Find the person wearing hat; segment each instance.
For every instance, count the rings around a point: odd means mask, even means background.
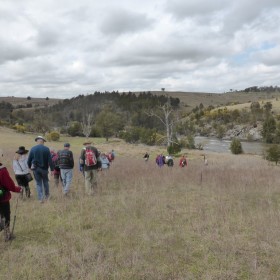
[[[82,149],[80,157],[80,163],[83,167],[84,172],[85,184],[85,190],[88,195],[94,195],[97,191],[97,171],[102,169],[101,168],[101,162],[99,157],[99,153],[96,147],[92,146],[90,141],[87,141],[82,144],[86,147]]]
[[[44,145],[46,141],[42,136],[37,136],[35,139],[37,145],[32,147],[29,153],[27,162],[28,166],[33,172],[36,183],[36,186],[38,198],[41,203],[48,199],[50,194],[49,189],[49,182],[48,173],[49,167],[51,170],[51,175],[53,175],[54,167],[51,156],[50,149]]]
[[[64,149],[60,151],[58,151],[58,162],[60,170],[60,173],[63,185],[63,194],[66,195],[68,194],[70,187],[70,186],[72,182],[73,174],[74,160],[72,151],[70,151],[70,145],[69,143],[65,143],[64,145]]]
[[[12,234],[10,231],[10,219],[11,213],[10,206],[11,192],[15,192],[19,193],[23,190],[20,186],[16,186],[14,182],[10,176],[8,171],[6,167],[2,164],[2,160],[0,156],[0,230],[1,232],[4,228],[4,235],[5,241],[9,241],[13,238]]]
[[[29,183],[26,179],[26,174],[30,173],[29,172],[29,168],[27,163],[28,155],[27,157],[28,150],[26,150],[24,146],[20,146],[18,150],[16,152],[13,161],[13,168],[15,175],[16,180],[19,186],[23,187],[23,190],[25,190],[26,197],[30,197],[31,193],[30,190]],[[22,194],[23,196],[23,191]]]

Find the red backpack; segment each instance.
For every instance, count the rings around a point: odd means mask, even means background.
[[[93,166],[97,164],[97,161],[95,153],[91,148],[86,148],[85,153],[85,165],[88,166]]]

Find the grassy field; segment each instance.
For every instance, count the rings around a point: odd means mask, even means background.
[[[185,169],[179,169],[177,158],[173,169],[157,168],[154,163],[155,154],[165,151],[159,147],[148,147],[140,145],[127,145],[117,140],[107,143],[102,139],[93,139],[97,147],[105,152],[114,149],[118,155],[109,172],[99,172],[99,189],[96,197],[87,197],[84,193],[84,185],[83,178],[76,165],[70,197],[64,198],[60,187],[55,188],[51,177],[51,200],[41,205],[37,200],[33,182],[32,185],[32,198],[23,200],[19,200],[15,230],[16,238],[11,244],[0,241],[0,279],[168,279],[279,279],[280,271],[280,206],[279,167],[270,165],[260,157],[246,155],[236,156],[228,154],[207,154],[209,165],[203,166],[202,151],[187,151],[190,165]],[[20,145],[25,145],[27,149],[34,145],[34,135],[24,135],[0,128],[0,147],[4,154],[4,161],[13,176],[11,169],[11,163],[14,153]],[[64,141],[70,141],[77,161],[83,138],[66,138],[57,143],[45,143],[50,147],[61,148]],[[11,201],[13,218],[18,194],[14,194]],[[145,163],[142,157],[147,150],[152,155],[149,162]]]

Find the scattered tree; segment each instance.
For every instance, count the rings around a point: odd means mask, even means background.
[[[83,122],[81,123],[82,127],[83,134],[86,136],[87,139],[89,137],[92,129],[93,121],[93,115],[92,113],[88,113],[88,114],[84,116]]]

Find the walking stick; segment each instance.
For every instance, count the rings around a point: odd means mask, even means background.
[[[19,196],[17,196],[16,205],[14,217],[12,229],[10,237],[11,236],[10,242],[11,240],[10,244],[11,244],[13,239],[13,235],[16,219],[16,217],[18,205],[18,200]]]

